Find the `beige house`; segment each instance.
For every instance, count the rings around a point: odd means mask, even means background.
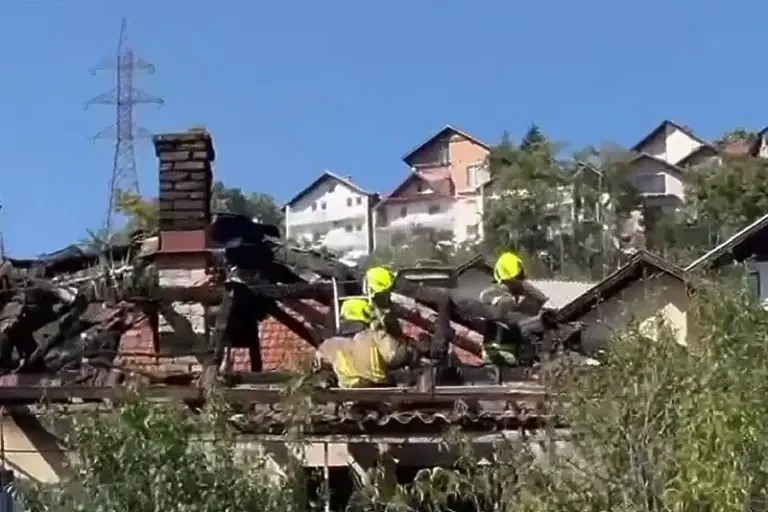
[[[688,343],[690,334],[687,318],[688,305],[687,274],[684,270],[650,253],[641,250],[634,254],[628,263],[559,310],[560,321],[576,321],[585,323],[583,339],[585,349],[590,350],[602,347],[617,333],[627,328],[633,320],[639,322],[641,328],[652,335],[657,331],[660,319],[673,331],[678,342],[684,345]]]
[[[486,161],[491,148],[487,144],[463,131],[448,125],[410,151],[401,159],[410,169],[409,174],[397,187],[376,206],[377,231],[376,246],[386,246],[393,243],[395,233],[408,233],[417,227],[452,233],[455,241],[462,242],[480,237],[482,233],[483,189],[489,178]]]

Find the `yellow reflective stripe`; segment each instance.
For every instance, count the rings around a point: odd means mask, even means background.
[[[380,351],[374,346],[372,346],[370,355],[371,365],[371,374],[373,382],[384,382],[386,379],[386,364]]]
[[[370,353],[370,375],[366,377],[359,372],[355,367],[350,357],[341,351],[337,352],[337,369],[340,379],[340,384],[342,387],[353,386],[360,382],[362,377],[377,383],[386,381],[386,370],[387,366],[382,354],[375,346],[372,346]]]

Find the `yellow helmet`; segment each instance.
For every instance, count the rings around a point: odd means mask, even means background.
[[[497,282],[501,283],[502,282],[517,278],[521,273],[523,269],[522,260],[515,254],[511,252],[504,252],[497,260],[494,267],[494,276]]]
[[[394,285],[395,279],[394,274],[388,269],[384,267],[373,267],[366,272],[365,283],[367,292],[369,295],[390,291]]]
[[[343,301],[340,311],[340,318],[347,321],[356,321],[370,323],[373,319],[373,308],[371,304],[368,300],[361,298],[351,298]]]

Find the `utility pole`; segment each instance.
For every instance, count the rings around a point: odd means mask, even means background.
[[[85,107],[96,105],[115,105],[116,123],[95,134],[91,140],[109,138],[115,141],[112,170],[109,185],[109,201],[104,227],[106,236],[110,237],[116,211],[116,203],[120,192],[129,192],[140,196],[140,191],[134,147],[134,139],[149,136],[149,132],[135,124],[134,115],[134,106],[141,104],[163,105],[163,100],[139,89],[134,86],[135,71],[142,71],[152,74],[155,69],[152,64],[136,56],[128,46],[126,37],[127,19],[122,20],[116,57],[108,58],[90,71],[95,75],[99,71],[115,71],[116,79],[115,87],[86,101]]]

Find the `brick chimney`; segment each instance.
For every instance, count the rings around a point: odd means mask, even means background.
[[[154,137],[155,152],[159,160],[160,187],[159,198],[159,226],[161,231],[197,230],[204,229],[210,223],[211,213],[210,207],[212,175],[212,164],[215,158],[215,153],[210,133],[201,129],[184,133],[161,134]]]
[[[204,128],[197,128],[184,133],[157,134],[153,139],[159,163],[159,249],[154,258],[161,287],[187,288],[205,285],[208,279],[208,269],[210,262],[210,254],[205,231],[211,220],[212,169],[215,153],[211,136]],[[172,307],[179,315],[185,318],[191,328],[202,340],[206,340],[208,331],[206,306],[198,302],[175,302]],[[184,339],[161,317],[158,323],[159,347],[160,353],[171,347],[189,352],[205,348],[193,344],[190,339]],[[172,344],[168,338],[176,338]]]

